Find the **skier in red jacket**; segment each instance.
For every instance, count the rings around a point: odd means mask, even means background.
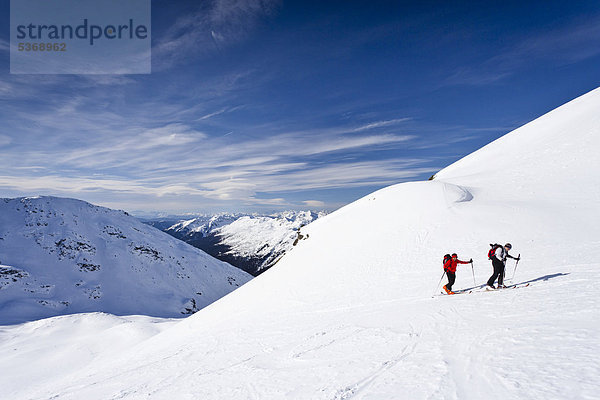
[[[444,264],[444,270],[448,278],[448,284],[442,287],[449,294],[454,294],[452,287],[455,282],[456,276],[456,269],[458,264],[467,264],[472,263],[472,258],[468,261],[462,261],[457,258],[457,254],[453,253],[451,257]]]

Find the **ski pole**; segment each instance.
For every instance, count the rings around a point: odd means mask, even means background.
[[[519,252],[517,259],[511,280],[512,281],[514,282],[514,278],[516,271],[518,263],[520,260],[520,254]]]
[[[473,263],[471,260],[472,271],[474,282],[474,286],[476,286],[476,280],[475,282],[474,272]]]
[[[443,271],[442,275],[437,285],[435,290],[434,295],[436,294],[437,290],[443,279],[445,274],[445,271]]]

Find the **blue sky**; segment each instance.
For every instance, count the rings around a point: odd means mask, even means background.
[[[384,186],[400,182],[427,179],[433,173],[515,128],[600,85],[600,5],[597,1],[443,2],[217,0],[213,1],[152,1],[152,75],[9,75],[9,1],[1,3],[0,60],[0,197],[46,194],[78,198],[114,208],[152,212],[272,211],[286,209],[335,209]]]

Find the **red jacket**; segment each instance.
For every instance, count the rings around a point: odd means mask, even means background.
[[[456,272],[457,264],[467,264],[471,263],[467,261],[463,261],[456,259],[450,258],[444,265],[444,270],[454,273]]]

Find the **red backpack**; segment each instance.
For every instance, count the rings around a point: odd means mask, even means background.
[[[491,260],[495,255],[496,250],[501,247],[503,247],[499,244],[490,244],[491,248],[488,252],[488,259],[490,259]]]

